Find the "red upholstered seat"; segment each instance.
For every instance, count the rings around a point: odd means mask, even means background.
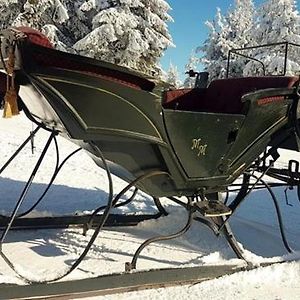
[[[17,27],[16,29],[22,32],[27,35],[28,40],[32,43],[35,44],[45,47],[49,48],[53,48],[53,47],[49,40],[45,35],[38,31],[32,28],[28,27]]]
[[[190,111],[199,111],[200,107],[200,103],[202,103],[206,96],[207,90],[208,89],[202,89],[197,88],[193,89],[181,89],[166,91],[163,96],[163,107],[169,109],[183,110]]]
[[[241,114],[243,111],[243,104],[241,101],[242,96],[253,91],[271,88],[288,88],[293,86],[299,79],[299,77],[293,76],[271,76],[267,77],[251,77],[239,78],[221,79],[212,81],[207,89],[184,89],[169,91],[165,92],[163,99],[163,108],[192,111],[234,114]]]

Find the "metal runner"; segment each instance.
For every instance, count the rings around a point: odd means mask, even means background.
[[[41,229],[60,228],[79,227],[84,225],[88,223],[90,219],[91,215],[83,215],[81,216],[72,216],[50,217],[26,218],[20,218],[15,220],[12,225],[11,229]],[[108,227],[119,226],[134,226],[141,222],[146,220],[159,218],[160,214],[129,215],[111,214],[106,221],[104,226],[110,226]],[[98,215],[94,217],[93,226],[97,226],[102,219],[102,215]],[[3,229],[7,224],[7,218],[0,218],[0,229]]]
[[[100,277],[77,280],[72,281],[56,282],[48,284],[34,284],[21,286],[12,284],[0,284],[0,299],[73,299],[76,297],[88,297],[100,295],[113,294],[145,289],[188,284],[193,284],[241,271],[249,269],[250,268],[234,265],[223,265],[221,266],[207,266],[183,268],[159,269],[129,273],[122,273],[100,276]]]

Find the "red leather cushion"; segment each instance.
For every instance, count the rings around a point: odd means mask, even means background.
[[[28,27],[17,27],[16,29],[22,32],[27,35],[29,41],[32,43],[45,47],[49,48],[53,48],[53,47],[49,40],[45,35],[38,31],[32,28]]]
[[[208,88],[208,90],[205,98],[200,105],[205,111],[210,111],[218,113],[227,113],[238,114],[242,112],[243,103],[241,101],[242,96],[253,91],[271,88],[288,88],[293,86],[299,79],[298,77],[290,76],[269,76],[267,77],[249,77],[239,78],[221,79],[212,81]]]
[[[191,88],[187,88],[185,89],[179,89],[166,91],[164,95],[163,103],[168,103],[174,101],[172,100],[177,100],[181,97],[183,97],[187,94],[189,94],[192,90]]]
[[[192,111],[207,112],[233,114],[241,114],[243,110],[243,104],[241,101],[242,96],[248,93],[263,89],[272,88],[289,88],[295,85],[295,84],[300,78],[296,76],[271,76],[267,77],[250,77],[240,78],[220,79],[212,81],[207,89],[182,89],[165,92],[163,96],[163,108]]]
[[[208,89],[204,89],[196,88],[194,89],[181,89],[166,91],[163,96],[163,107],[167,109],[173,109],[191,111],[200,111],[201,109],[200,107]]]

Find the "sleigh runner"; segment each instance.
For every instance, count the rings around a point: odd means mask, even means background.
[[[167,197],[183,206],[189,213],[187,224],[180,232],[170,236],[151,239],[142,244],[127,267],[128,271],[136,267],[137,257],[144,247],[153,242],[173,238],[187,231],[194,219],[210,227],[216,235],[223,233],[239,258],[243,258],[243,253],[236,242],[228,224],[229,217],[257,184],[264,184],[262,177],[267,174],[281,180],[283,185],[299,185],[299,164],[291,162],[287,170],[277,170],[269,160],[275,161],[278,157],[277,148],[283,148],[298,151],[299,127],[298,120],[299,76],[270,76],[220,79],[212,81],[207,87],[175,90],[165,83],[131,70],[108,63],[54,50],[45,36],[27,27],[2,31],[2,69],[8,74],[1,73],[0,81],[1,95],[5,95],[4,114],[17,114],[21,108],[30,120],[51,133],[45,152],[56,134],[65,136],[87,151],[98,165],[106,170],[110,184],[110,193],[107,206],[96,209],[86,226],[86,230],[91,227],[96,214],[104,209],[104,214],[91,240],[90,246],[105,223],[112,207],[116,207],[122,194],[134,186],[152,196],[161,214],[167,213],[160,204],[158,197]],[[223,192],[242,174],[243,180],[236,198],[229,204],[218,198],[218,193]],[[12,214],[6,221],[7,225],[1,238],[1,244],[18,216],[18,209],[26,194],[26,189],[31,186],[29,181]],[[130,183],[120,194],[113,198],[110,172]],[[253,185],[250,180],[255,170],[261,173]],[[284,245],[291,251],[284,235],[283,227],[280,220]],[[185,203],[174,196],[185,196],[189,200]],[[84,256],[72,266],[71,271],[76,267]],[[43,156],[43,152],[36,167],[40,166]]]

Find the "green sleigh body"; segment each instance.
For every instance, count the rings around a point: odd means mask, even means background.
[[[278,143],[288,149],[298,150],[291,120],[291,111],[294,101],[298,99],[297,89],[298,77],[286,76],[236,78],[215,80],[206,88],[175,90],[165,83],[125,68],[72,54],[65,53],[36,44],[25,37],[16,39],[15,53],[18,60],[18,66],[15,71],[15,80],[19,87],[19,94],[22,104],[31,115],[49,128],[54,129],[88,151],[99,166],[103,165],[92,145],[98,147],[102,152],[109,165],[111,172],[129,182],[149,172],[161,171],[160,175],[144,179],[138,183],[138,188],[154,196],[194,195],[198,193],[208,193],[222,191],[241,175],[269,146]],[[2,72],[2,86],[6,77]]]

